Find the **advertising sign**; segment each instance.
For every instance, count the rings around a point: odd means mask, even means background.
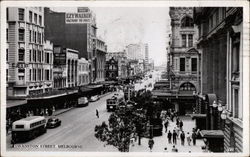
[[[87,23],[91,23],[91,13],[89,12],[83,12],[79,13],[66,13],[65,16],[65,23],[68,24],[80,24]]]

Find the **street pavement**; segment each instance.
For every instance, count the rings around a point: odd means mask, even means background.
[[[163,135],[161,136],[155,137],[153,138],[154,142],[152,152],[167,152],[171,153],[172,147],[173,149],[173,144],[169,144],[168,142],[167,133],[165,133],[165,127],[163,130]],[[196,146],[193,146],[192,141],[191,142],[191,146],[188,146],[186,139],[185,137],[185,144],[183,147],[181,144],[181,140],[179,139],[177,139],[177,145],[174,146],[178,149],[178,152],[185,153],[190,153],[188,152],[195,153],[203,152],[201,148],[204,144],[203,140],[201,139],[197,139],[196,142]],[[129,150],[131,152],[150,152],[150,150],[148,146],[148,138],[142,138],[141,141],[141,145],[138,145],[138,139],[134,144],[133,146],[131,143]],[[191,133],[193,128],[195,127],[195,121],[191,119],[191,118],[187,116],[182,116],[184,117],[180,117],[184,124],[183,129],[185,133],[185,136],[187,136],[187,132]],[[174,121],[175,122],[170,121],[168,129],[169,130],[172,132],[173,132],[173,130],[176,126],[176,122]],[[167,148],[167,151],[164,150],[164,148]]]
[[[96,152],[100,151],[105,152],[118,152],[117,148],[109,145],[105,146],[103,142],[97,140],[94,135],[95,132],[94,129],[96,125],[100,125],[104,121],[108,122],[108,118],[111,113],[106,111],[106,99],[110,98],[113,93],[103,97],[99,100],[95,102],[91,102],[88,106],[80,108],[74,108],[67,112],[58,115],[57,117],[62,120],[62,125],[56,128],[52,129],[47,129],[47,133],[44,134],[32,140],[25,143],[16,144],[14,148],[12,148],[10,143],[11,137],[9,134],[7,137],[7,150],[15,151],[19,150],[26,151],[79,151]],[[96,117],[96,109],[98,109],[100,118]]]

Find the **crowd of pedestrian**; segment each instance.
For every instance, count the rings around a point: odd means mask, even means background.
[[[178,114],[175,110],[171,109],[170,109],[166,111],[162,111],[162,115],[161,116],[163,120],[165,129],[165,133],[167,134],[168,141],[167,139],[168,143],[173,145],[172,152],[178,152],[178,150],[176,147],[177,144],[179,140],[182,146],[185,146],[185,142],[187,142],[188,146],[191,146],[191,141],[193,146],[197,145],[196,144],[196,140],[199,134],[199,128],[197,131],[194,127],[193,130],[187,131],[185,132],[183,129],[184,123],[180,117],[178,117]],[[173,129],[174,130],[169,130],[170,123],[175,125]],[[165,147],[164,150],[165,152],[167,149],[167,147]]]

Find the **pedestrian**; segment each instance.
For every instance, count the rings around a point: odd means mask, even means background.
[[[189,133],[188,131],[187,133],[187,141],[189,146],[190,146],[191,138],[190,134]]]
[[[179,127],[179,121],[180,123],[179,118],[179,117],[176,117],[176,126]]]
[[[12,134],[11,142],[13,149],[16,142],[16,134]]]
[[[196,136],[196,132],[193,132],[192,135],[193,144],[195,147],[196,143],[196,139],[197,137]]]
[[[172,133],[171,133],[169,129],[168,136],[168,143],[171,144]]]
[[[151,137],[148,142],[149,148],[150,148],[150,152],[151,152],[154,144],[154,141]]]
[[[183,131],[183,121],[181,119],[179,124],[180,126],[180,130]]]
[[[177,144],[176,138],[177,140],[177,134],[175,130],[173,130],[173,144],[177,145],[175,144]]]
[[[167,131],[168,125],[169,123],[167,119],[165,123],[164,122],[165,130],[165,134]]]
[[[98,119],[99,117],[99,112],[96,108],[96,115]]]
[[[181,145],[183,145],[184,147],[185,141],[185,134],[183,130],[182,133],[180,135],[181,141]]]
[[[173,144],[172,152],[178,152],[178,149],[174,147],[176,146],[174,145]]]

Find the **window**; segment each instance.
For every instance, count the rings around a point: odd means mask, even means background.
[[[8,43],[8,29],[6,29],[6,40]]]
[[[49,64],[49,53],[45,53],[45,63]]]
[[[42,17],[43,16],[39,15],[39,25],[42,25]]]
[[[32,31],[30,29],[29,34],[29,42],[32,42]]]
[[[213,16],[210,16],[209,21],[210,26],[210,30],[212,30],[213,26]]]
[[[180,58],[180,71],[185,71],[185,58]]]
[[[37,40],[37,32],[34,32],[34,41],[36,44]]]
[[[19,41],[24,41],[24,36],[25,30],[23,29],[19,29]]]
[[[24,9],[19,8],[18,11],[19,19],[20,21],[24,21]]]
[[[24,80],[25,70],[26,69],[18,69],[18,79],[21,80],[19,81]]]
[[[192,47],[193,45],[193,36],[194,35],[190,34],[188,36],[188,47]]]
[[[25,50],[23,49],[19,49],[18,54],[18,61],[24,61]]]
[[[32,13],[33,12],[29,11],[29,22],[32,23],[33,15],[32,17]]]
[[[6,8],[6,19],[8,22],[9,18],[9,8]]]
[[[45,79],[47,82],[50,78],[49,74],[50,72],[47,68],[45,71]]]
[[[185,17],[181,20],[181,27],[193,27],[194,23],[193,25],[193,19],[187,16]]]
[[[8,81],[8,69],[6,69],[6,81]]]
[[[29,79],[31,82],[32,78],[32,69],[30,69],[29,72]]]
[[[239,72],[239,62],[240,56],[239,58],[240,54],[240,35],[238,35],[232,38],[232,58],[231,56],[232,60],[232,73],[237,75]]]
[[[182,34],[182,47],[186,47],[186,34]]]
[[[34,21],[36,25],[37,23],[37,14],[35,12],[34,17]]]
[[[234,89],[234,102],[233,100],[234,106],[234,118],[239,118],[239,101],[238,103],[239,99],[239,94],[238,89]]]
[[[6,60],[8,63],[8,49],[6,49]]]
[[[191,62],[192,66],[191,64],[192,67],[191,68],[192,72],[196,72],[197,70],[197,58],[192,58],[191,60],[192,64]]]

